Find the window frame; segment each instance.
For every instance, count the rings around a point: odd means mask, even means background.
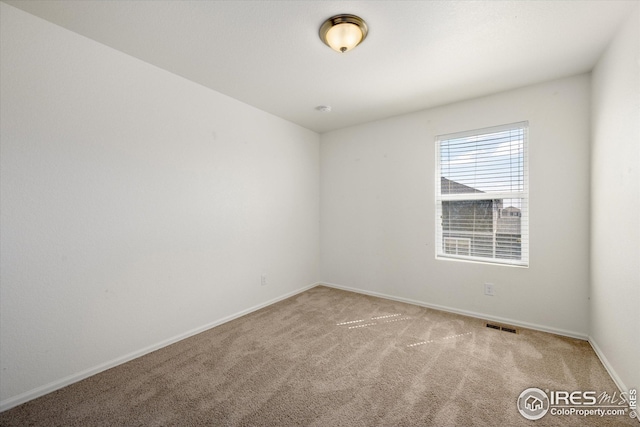
[[[435,256],[437,260],[462,261],[484,263],[495,265],[512,266],[529,268],[530,253],[529,224],[530,220],[529,171],[529,121],[522,121],[513,123],[439,135],[435,136],[435,241]],[[513,130],[523,129],[523,191],[500,191],[469,193],[462,194],[450,193],[443,196],[442,189],[441,156],[441,147],[442,141],[472,137]],[[445,235],[442,202],[449,201],[458,201],[505,200],[507,199],[521,199],[520,226],[520,259],[497,258],[497,236],[493,241],[493,257],[477,256],[471,255],[471,245],[469,255],[450,254],[445,252],[445,239],[458,238],[455,236]],[[493,236],[499,235],[497,228],[494,222]]]

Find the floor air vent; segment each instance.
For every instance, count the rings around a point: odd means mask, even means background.
[[[503,326],[495,324],[490,323],[486,323],[486,327],[489,328],[499,330],[506,332],[517,334],[517,330],[515,327],[507,326]]]

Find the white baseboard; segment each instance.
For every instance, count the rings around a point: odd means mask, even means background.
[[[618,388],[622,392],[627,392],[629,390],[608,361],[604,354],[600,348],[597,344],[593,337],[589,336],[588,341],[596,354]]]
[[[605,368],[607,372],[612,379],[616,385],[620,392],[628,393],[629,389],[622,380],[614,369],[593,337],[589,335],[588,341],[591,346],[599,359]],[[640,417],[636,417],[636,421],[640,422]]]
[[[521,321],[514,319],[505,318],[496,316],[443,306],[406,298],[355,288],[325,282],[321,282],[320,285],[362,294],[411,304],[433,309],[485,320],[488,320],[496,322],[554,334],[588,341],[588,335],[582,333],[556,328]]]
[[[96,366],[71,375],[4,400],[0,402],[0,412],[2,412],[29,401],[82,380],[99,373],[147,354],[220,325],[298,294],[317,286],[318,282],[290,292],[257,305],[191,330],[155,344],[133,352]]]

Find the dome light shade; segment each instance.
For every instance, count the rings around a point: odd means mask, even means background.
[[[330,47],[338,52],[344,53],[352,49],[359,44],[366,38],[368,30],[366,23],[360,18],[354,15],[348,15],[337,15],[330,18],[325,21],[320,28],[319,35],[322,41]]]

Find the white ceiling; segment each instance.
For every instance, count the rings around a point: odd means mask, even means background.
[[[638,1],[238,1],[94,1],[27,0],[7,3],[116,49],[312,130],[322,132],[470,98],[591,70],[618,27]],[[333,51],[320,41],[317,30],[325,19],[340,12],[360,15],[369,25],[369,35],[362,45],[343,55]],[[322,113],[314,110],[317,105],[332,105],[333,113]]]

